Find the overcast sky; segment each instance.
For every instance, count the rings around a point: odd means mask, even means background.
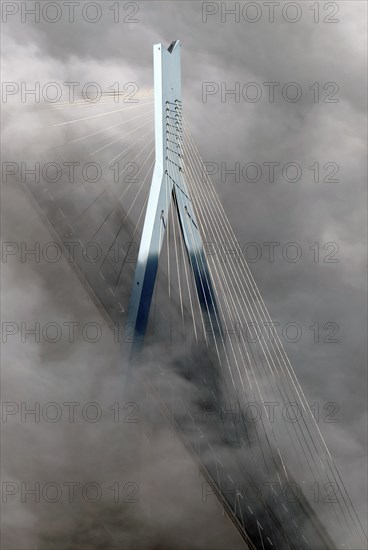
[[[167,47],[175,38],[182,41],[183,94],[185,114],[204,162],[217,163],[212,178],[241,247],[256,242],[261,252],[260,260],[249,263],[272,318],[281,324],[298,323],[303,333],[298,343],[283,342],[310,403],[336,403],[338,423],[319,423],[362,521],[367,516],[366,381],[366,71],[366,3],[362,1],[320,2],[318,14],[313,2],[300,2],[286,9],[287,1],[274,7],[274,19],[271,23],[269,7],[262,2],[235,15],[221,11],[237,3],[191,2],[119,2],[119,16],[114,2],[107,0],[96,4],[101,7],[101,18],[96,24],[82,18],[83,1],[77,4],[72,22],[64,5],[58,23],[46,21],[56,15],[52,8],[36,22],[23,13],[20,1],[3,3],[2,81],[24,84],[75,81],[82,83],[98,82],[104,90],[115,83],[137,82],[141,89],[152,87],[152,45],[161,41]],[[31,262],[22,265],[15,257],[2,265],[4,302],[3,320],[94,318],[94,309],[68,264],[59,269]],[[41,399],[40,385],[48,401],[63,399],[53,386],[59,379],[60,387],[72,361],[78,377],[76,396],[82,391],[89,361],[94,365],[91,386],[85,389],[85,402],[92,396],[102,377],[99,356],[116,362],[117,352],[107,337],[93,351],[88,346],[39,348],[29,343],[21,347],[10,344],[3,352],[7,362],[3,372],[8,389],[7,402],[24,399],[29,387],[34,399]],[[32,103],[31,97],[22,105],[20,93],[13,94],[3,104],[3,161],[22,161],[28,158],[30,142],[36,151],[47,139],[39,134],[38,113],[25,111]],[[4,241],[53,240],[40,222],[23,191],[8,183],[3,191]],[[337,327],[338,342],[314,342],[311,326],[319,323],[321,340]],[[288,243],[297,243],[302,258],[296,262],[288,261],[281,252]],[[14,465],[4,465],[8,480],[20,476],[25,466],[18,454]],[[37,544],[37,528],[31,511],[18,518],[33,533],[32,544]],[[235,182],[232,175],[221,175],[221,163],[228,169],[253,163]],[[27,453],[18,438],[25,436],[18,425],[10,450]],[[276,242],[275,259],[271,263],[266,242]],[[9,534],[9,549],[25,539]],[[55,377],[39,367],[48,364],[55,366]],[[276,163],[273,182],[269,176],[269,165],[263,163]],[[42,459],[32,473],[43,471]],[[224,93],[238,87],[239,96]],[[94,18],[93,6],[84,16]],[[271,86],[273,82],[274,100],[269,100]],[[255,249],[246,248],[251,260]],[[254,182],[256,167],[262,170]],[[38,461],[35,448],[31,461]],[[320,260],[314,262],[317,248]],[[65,469],[71,465],[63,458]]]

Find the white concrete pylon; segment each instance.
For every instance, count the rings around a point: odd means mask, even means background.
[[[181,41],[173,41],[168,50],[159,43],[154,46],[155,147],[155,163],[133,284],[129,307],[124,341],[132,343],[132,352],[138,351],[143,345],[157,272],[159,257],[168,220],[170,205],[174,201],[190,263],[193,273],[197,291],[202,308],[210,321],[216,310],[214,295],[206,260],[202,241],[185,178],[182,161],[183,140],[181,79],[180,53],[181,49]]]

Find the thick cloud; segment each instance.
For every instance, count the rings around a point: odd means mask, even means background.
[[[319,424],[361,518],[367,517],[366,492],[366,285],[365,281],[366,173],[366,109],[365,81],[366,5],[362,2],[339,2],[338,24],[322,22],[330,10],[321,3],[318,24],[313,21],[312,2],[299,2],[303,17],[296,23],[286,22],[276,6],[274,24],[268,21],[268,9],[261,1],[262,16],[259,22],[236,21],[230,14],[221,22],[221,4],[211,3],[220,10],[203,22],[202,2],[139,2],[138,23],[113,23],[112,2],[102,2],[102,19],[94,24],[82,20],[79,3],[74,22],[69,24],[65,10],[61,22],[22,22],[18,13],[3,24],[4,81],[35,83],[77,81],[82,83],[96,81],[105,89],[115,82],[137,82],[143,88],[152,86],[152,44],[180,39],[183,44],[183,89],[186,117],[204,161],[218,164],[212,179],[241,246],[256,242],[262,251],[260,260],[249,264],[273,319],[284,325],[296,322],[302,329],[302,337],[296,344],[283,340],[293,365],[310,403],[335,402],[339,408],[339,422]],[[7,318],[78,319],[94,317],[87,299],[76,291],[65,292],[65,280],[72,289],[78,282],[70,270],[60,272],[30,263],[23,267],[8,261],[4,282],[8,287]],[[4,373],[9,377],[6,400],[22,399],[25,380],[34,401],[38,398],[40,383],[51,402],[55,379],[44,373],[43,365],[55,365],[55,376],[63,378],[72,364],[82,380],[75,393],[81,393],[90,357],[94,383],[100,384],[103,369],[99,361],[114,362],[108,342],[99,343],[95,359],[89,345],[66,349],[59,345],[38,352],[31,344],[4,350],[9,361]],[[67,135],[46,130],[43,115],[29,109],[31,98],[23,106],[16,95],[3,104],[4,161],[22,160],[60,143]],[[29,205],[19,192],[8,191],[1,205],[7,221],[5,240],[35,242],[41,229]],[[231,94],[221,97],[221,82],[228,91],[255,81],[263,93],[258,102],[249,102],[241,96],[237,102]],[[228,169],[256,162],[263,169],[259,181],[254,181],[254,166],[236,182],[230,174],[221,182],[221,162]],[[329,335],[328,321],[339,326],[338,343],[314,342],[313,324],[320,323],[320,340]],[[285,100],[280,90],[290,81],[299,84],[303,96],[295,103]],[[12,467],[18,476],[22,468],[23,435],[16,429],[12,451],[19,456]],[[297,243],[303,254],[295,264],[281,253],[285,243]],[[290,182],[281,169],[289,163],[298,163],[303,173],[298,181]],[[205,82],[217,85],[220,90],[203,101],[202,89]],[[336,86],[324,88],[330,82],[338,84],[337,102],[323,102]],[[338,164],[337,183],[321,181]],[[274,181],[270,183],[266,163],[277,162]],[[274,103],[269,102],[267,82],[276,82]],[[276,242],[274,263],[269,260],[267,242]],[[327,263],[328,254],[336,250],[335,263]],[[313,182],[316,167],[319,163],[319,183]],[[319,242],[320,261],[315,262],[316,247]],[[103,129],[103,122],[98,120],[92,128]],[[256,248],[247,247],[250,260]],[[321,96],[315,101],[316,82]],[[126,17],[132,9],[127,8],[120,13]],[[94,393],[87,388],[85,401]],[[20,518],[27,525],[33,518]],[[33,449],[32,464],[38,459]]]

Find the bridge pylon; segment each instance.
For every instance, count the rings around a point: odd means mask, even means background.
[[[160,253],[169,217],[170,208],[174,207],[179,218],[179,223],[193,274],[199,301],[207,321],[212,326],[214,334],[218,326],[216,305],[213,288],[196,217],[185,177],[183,162],[183,138],[181,76],[181,43],[177,39],[166,49],[161,43],[153,46],[154,66],[155,149],[155,163],[134,278],[128,311],[125,342],[131,342],[131,357],[142,348],[146,331],[156,278]]]

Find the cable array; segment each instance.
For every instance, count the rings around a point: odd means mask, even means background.
[[[175,321],[178,317],[180,339],[189,347],[193,339],[198,343],[203,340],[208,350],[214,353],[221,378],[220,387],[212,390],[226,419],[226,411],[244,407],[250,403],[258,403],[262,411],[261,418],[250,427],[242,413],[239,424],[226,420],[222,424],[230,445],[239,447],[244,478],[274,480],[282,487],[299,476],[307,477],[323,487],[328,484],[338,487],[338,495],[324,510],[323,521],[330,522],[349,532],[349,540],[366,542],[364,530],[292,366],[277,331],[269,332],[272,320],[213,185],[183,116],[181,100],[166,103],[165,141],[166,169],[165,173],[167,225],[162,221],[160,231],[164,232],[165,241],[162,253],[166,261],[158,275],[151,312],[150,331],[155,329],[158,306],[158,286],[165,287],[168,297],[167,308],[170,339],[175,347]],[[139,104],[66,120],[52,125],[55,129],[73,129],[70,141],[59,147],[83,147],[88,158],[100,159],[104,156],[107,169],[120,160],[139,161],[139,168],[134,178],[127,182],[101,182],[97,185],[83,180],[57,190],[47,189],[53,203],[57,205],[63,217],[62,222],[52,222],[63,238],[66,229],[76,236],[82,224],[88,241],[102,240],[105,244],[103,256],[94,268],[99,281],[105,281],[108,263],[114,273],[108,287],[114,299],[117,295],[122,312],[127,307],[118,293],[126,273],[128,252],[118,267],[110,262],[110,255],[116,244],[119,248],[128,223],[131,238],[139,238],[146,208],[155,156],[151,92],[144,92]],[[263,498],[264,517],[256,523],[263,545],[276,547],[277,534],[274,526],[289,519],[295,539],[303,538],[307,548],[312,546],[297,520],[296,505],[281,506],[278,499],[274,511]],[[302,413],[296,422],[273,422],[267,404],[278,398],[285,407],[294,402]],[[79,135],[76,129],[98,119],[112,116],[118,121],[103,128]],[[216,243],[220,248],[229,243],[232,253],[227,258],[213,253],[206,245]],[[240,508],[245,496],[237,488],[234,509]],[[264,519],[268,524],[273,540],[263,541]],[[188,231],[184,231],[178,215],[178,209],[185,213]],[[112,103],[115,97],[107,95],[105,100]],[[64,207],[69,204],[75,207],[69,212]],[[221,463],[221,456],[216,456],[217,465]],[[249,505],[249,516],[255,515]],[[82,101],[73,107],[85,106]],[[234,328],[230,337],[228,327]]]

